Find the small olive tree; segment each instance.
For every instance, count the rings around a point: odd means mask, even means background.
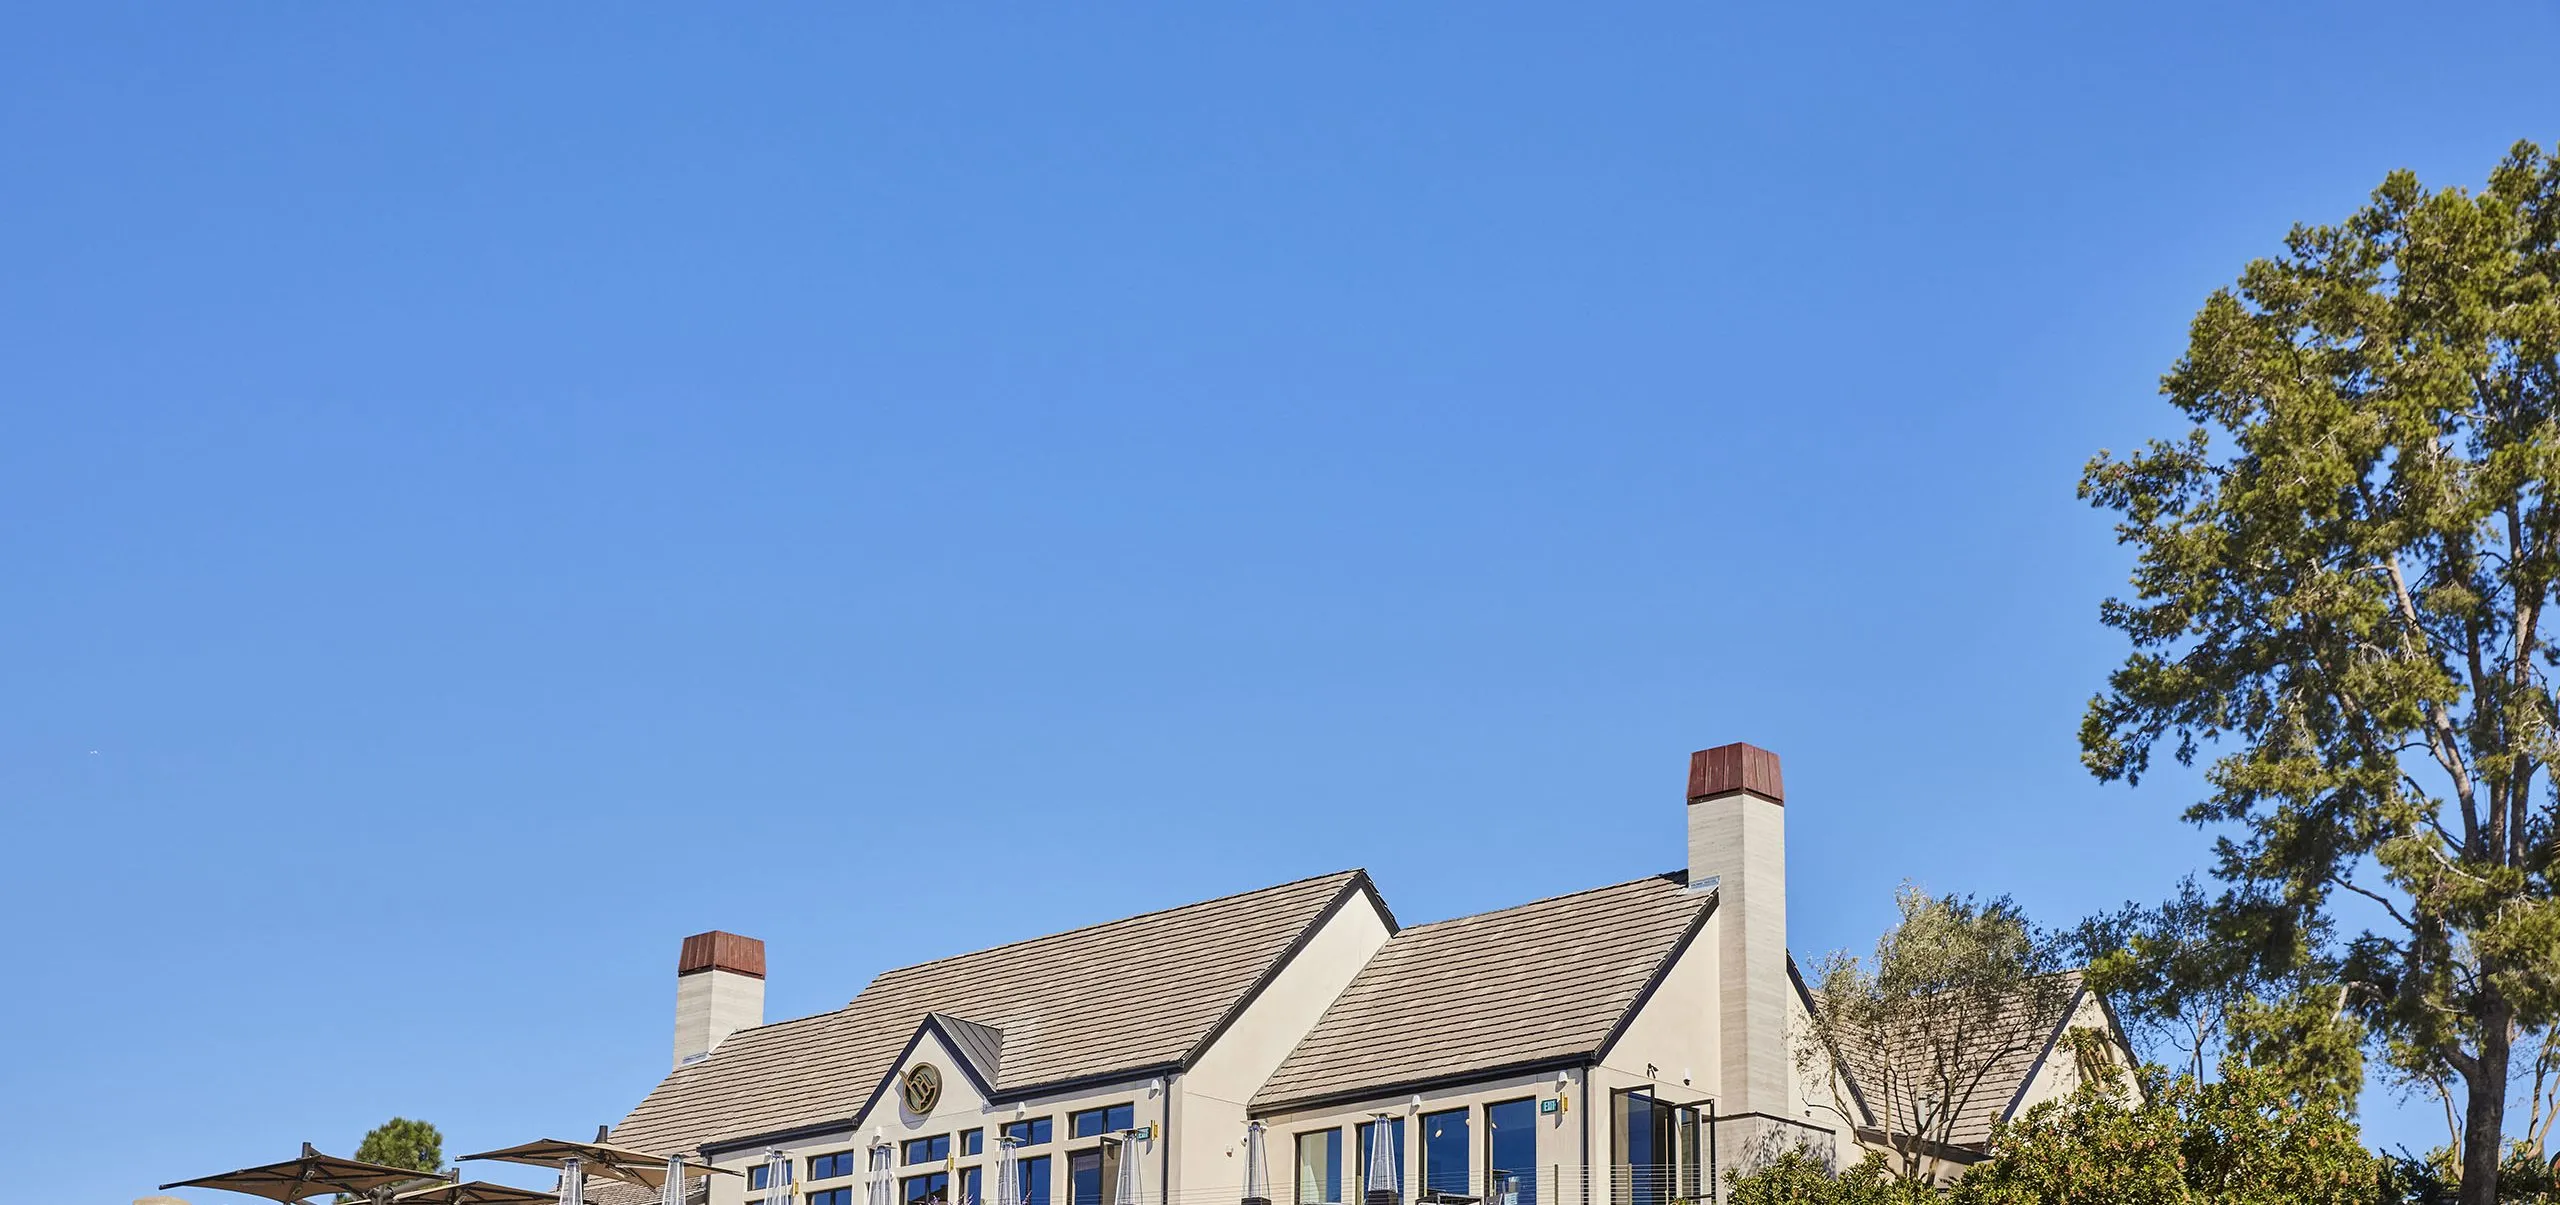
[[[1992,1072],[2004,1063],[2019,1064],[2041,1050],[2079,986],[2060,964],[2062,944],[2033,927],[2008,897],[1981,902],[1969,896],[1932,897],[1908,883],[1897,894],[1899,922],[1880,938],[1870,959],[1836,951],[1818,964],[1818,1003],[1798,1051],[1799,1069],[1810,1079],[1826,1081],[1843,1065],[1880,1119],[1883,1143],[1892,1150],[1891,1170],[1904,1180],[1931,1182],[1941,1175],[1962,1117],[2015,1085],[1992,1083]]]

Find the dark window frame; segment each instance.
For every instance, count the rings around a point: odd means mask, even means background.
[[[1293,1190],[1292,1200],[1298,1205],[1344,1205],[1343,1158],[1342,1146],[1345,1141],[1343,1127],[1335,1126],[1296,1132],[1293,1136],[1291,1167]],[[1329,1199],[1309,1200],[1305,1195],[1303,1148],[1308,1139],[1331,1138],[1330,1166],[1333,1194]]]
[[[1615,1089],[1610,1094],[1611,1163],[1626,1172],[1625,1195],[1630,1205],[1668,1205],[1675,1200],[1698,1198],[1705,1190],[1702,1145],[1703,1116],[1696,1105],[1677,1104],[1661,1099],[1652,1086]],[[1646,1144],[1653,1161],[1638,1165],[1630,1144],[1629,1102],[1640,1098],[1647,1103]]]
[[[1035,1156],[1017,1157],[1016,1164],[1017,1192],[1024,1205],[1053,1205],[1055,1177],[1051,1169],[1052,1156],[1045,1154]],[[1031,1194],[1029,1180],[1031,1167],[1036,1164],[1040,1168],[1042,1181],[1038,1198]]]
[[[1054,1129],[1055,1115],[1042,1115],[1035,1117],[1028,1117],[1006,1123],[999,1128],[999,1138],[1014,1138],[1016,1146],[1045,1146],[1055,1141]],[[1023,1130],[1022,1134],[1015,1134],[1016,1129]],[[1038,1137],[1030,1136],[1036,1129]]]
[[[1470,1196],[1476,1156],[1474,1106],[1460,1105],[1455,1107],[1420,1113],[1416,1116],[1419,1166],[1417,1173],[1424,1201],[1439,1195]],[[1454,1118],[1461,1131],[1458,1158],[1458,1182],[1453,1186],[1434,1182],[1435,1162],[1433,1158],[1431,1124],[1434,1120]]]
[[[1064,1158],[1067,1175],[1065,1205],[1111,1205],[1116,1189],[1113,1160],[1108,1157],[1106,1145],[1098,1144],[1093,1146],[1065,1151]],[[1096,1180],[1094,1196],[1090,1203],[1079,1202],[1075,1189],[1076,1162],[1086,1156],[1092,1156],[1094,1163]]]
[[[1400,1115],[1385,1120],[1394,1135],[1394,1157],[1397,1200],[1412,1201],[1415,1194],[1412,1182],[1407,1173],[1409,1168],[1406,1119]],[[1366,1201],[1370,1139],[1370,1127],[1382,1123],[1373,1118],[1354,1124],[1353,1131],[1358,1154],[1355,1161],[1357,1172],[1356,1190],[1363,1205]]]
[[[1482,1145],[1484,1153],[1481,1163],[1485,1199],[1493,1205],[1501,1205],[1499,1175],[1517,1176],[1523,1186],[1517,1205],[1538,1205],[1541,1199],[1537,1178],[1538,1097],[1532,1096],[1483,1103],[1486,1140]],[[1527,1132],[1531,1155],[1529,1163],[1525,1168],[1500,1168],[1493,1164],[1498,1131],[1493,1110],[1523,1106],[1528,1119]]]
[[[944,1205],[951,1205],[954,1201],[948,1171],[936,1170],[899,1178],[898,1205],[913,1205],[920,1200],[931,1201],[930,1189],[926,1196],[921,1198],[915,1195],[914,1185],[940,1177],[943,1181],[940,1199]]]
[[[1094,1138],[1135,1129],[1134,1101],[1072,1111],[1068,1115],[1068,1139]],[[1089,1131],[1078,1128],[1083,1120],[1097,1115],[1101,1118],[1102,1128]],[[1113,1127],[1110,1123],[1114,1112],[1126,1113],[1125,1124]]]
[[[901,1143],[899,1151],[899,1166],[904,1167],[918,1166],[925,1163],[941,1162],[950,1156],[951,1146],[951,1135],[943,1134],[910,1139]],[[931,1152],[919,1158],[917,1152],[920,1148]],[[932,1149],[935,1142],[940,1144],[939,1149]]]

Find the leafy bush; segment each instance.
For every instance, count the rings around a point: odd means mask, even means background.
[[[2201,1085],[2189,1076],[2158,1083],[2141,1103],[2097,1088],[2041,1106],[1995,1132],[1987,1155],[1947,1189],[1896,1179],[1879,1155],[1835,1176],[1801,1152],[1731,1180],[1734,1205],[1903,1205],[1914,1201],[1946,1205],[2403,1205],[2423,1205],[2425,1199],[2406,1196],[2400,1169],[2362,1147],[2356,1125],[2333,1109],[2305,1105],[2274,1077],[2237,1067],[2221,1082]]]

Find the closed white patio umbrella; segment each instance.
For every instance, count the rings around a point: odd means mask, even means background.
[[[894,1184],[891,1159],[892,1147],[884,1140],[875,1143],[870,1149],[870,1177],[866,1187],[867,1205],[894,1205]]]
[[[1143,1161],[1138,1150],[1137,1131],[1124,1132],[1120,1137],[1119,1168],[1114,1205],[1141,1205],[1142,1178],[1141,1169]]]
[[[788,1155],[778,1149],[769,1149],[767,1153],[766,1170],[766,1205],[782,1205],[789,1200],[791,1163]],[[673,1205],[681,1205],[680,1199]]]

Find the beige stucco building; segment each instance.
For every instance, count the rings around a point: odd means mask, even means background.
[[[884,972],[836,1012],[763,1024],[763,945],[721,932],[686,939],[679,966],[673,1070],[611,1133],[621,1146],[687,1154],[743,1174],[711,1178],[708,1205],[947,1205],[993,1201],[1001,1151],[1022,1205],[1212,1205],[1248,1196],[1249,1128],[1258,1127],[1273,1205],[1659,1205],[1716,1198],[1719,1172],[1785,1147],[1848,1155],[1876,1122],[1839,1074],[1809,1088],[1794,1052],[1808,1000],[1786,951],[1785,798],[1776,756],[1743,744],[1692,755],[1684,868],[1494,912],[1404,926],[1363,871],[1348,870]],[[1375,1127],[1384,1127],[1393,1195],[1366,1195]],[[2020,1074],[2019,1096],[2061,1090],[2041,1060]]]

